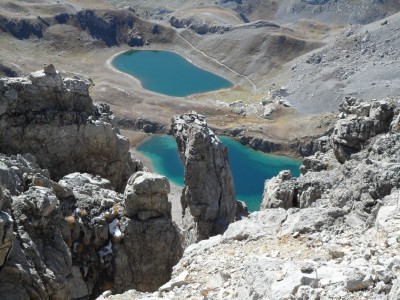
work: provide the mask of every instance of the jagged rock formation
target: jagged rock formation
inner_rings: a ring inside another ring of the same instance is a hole
[[[170,190],[169,182],[166,177],[145,172],[137,172],[130,179],[124,194],[124,200],[127,218],[120,223],[121,232],[124,237],[120,243],[115,245],[115,255],[114,266],[116,275],[114,288],[114,292],[121,292],[131,288],[143,291],[153,291],[170,279],[172,268],[181,258],[183,251],[180,233],[177,226],[171,220],[171,203],[167,201]]]
[[[354,211],[358,219],[366,220],[382,198],[389,194],[393,188],[398,188],[400,180],[398,171],[400,159],[396,151],[398,136],[396,124],[398,118],[395,112],[395,103],[391,101],[360,102],[352,98],[346,98],[340,110],[339,119],[331,136],[326,138],[330,142],[321,146],[320,151],[304,160],[301,170],[304,176],[294,179],[282,180],[278,177],[266,182],[262,207],[267,208],[283,207],[287,209],[293,207],[304,208],[325,205],[343,208],[348,212]]]
[[[179,228],[171,221],[171,205],[168,200],[169,184],[165,177],[140,171],[144,166],[130,157],[128,140],[120,135],[109,107],[103,104],[94,107],[88,93],[88,87],[82,80],[63,78],[51,64],[42,71],[34,73],[27,77],[0,79],[0,151],[10,155],[0,154],[0,294],[2,299],[91,299],[110,289],[118,293],[132,287],[143,291],[153,291],[170,279],[173,265],[177,263],[183,253]]]
[[[341,119],[336,125],[333,134],[331,138],[333,146],[334,153],[339,162],[343,163],[350,158],[350,155],[361,150],[363,145],[367,140],[376,135],[388,131],[394,114],[394,104],[385,101],[369,103],[363,102],[358,102],[355,98],[347,97],[339,109],[341,113]]]
[[[7,200],[0,213],[2,217],[7,216],[6,222],[7,226],[2,226],[5,233],[2,239],[1,248],[5,249],[4,243],[11,234],[13,242],[11,252],[5,254],[8,260],[2,262],[2,266],[0,270],[0,294],[6,299],[30,299],[34,298],[45,299],[51,297],[59,299],[71,299],[67,281],[68,271],[71,267],[71,256],[68,248],[62,238],[59,226],[63,219],[60,209],[60,204],[53,189],[39,186],[28,187],[33,176],[39,176],[44,178],[47,172],[40,169],[33,157],[28,155],[24,157],[20,155],[9,157],[1,155],[0,159],[1,169],[1,182],[3,186],[2,198]]]
[[[178,147],[179,154],[184,165],[185,185],[182,194],[181,201],[184,217],[185,239],[189,244],[224,232],[230,223],[234,221],[236,210],[235,192],[233,180],[228,162],[227,149],[219,140],[215,134],[208,128],[205,117],[196,113],[190,113],[175,117],[172,119],[172,132],[176,139]]]
[[[138,299],[192,299],[204,297],[212,299],[364,299],[394,300],[399,298],[400,243],[399,238],[400,172],[400,150],[399,111],[394,101],[379,101],[364,104],[350,99],[346,99],[337,124],[340,128],[345,112],[347,119],[359,124],[366,120],[368,126],[349,126],[348,137],[369,136],[360,142],[359,152],[355,148],[342,164],[338,161],[333,150],[337,132],[321,140],[320,151],[305,160],[302,169],[303,175],[295,180],[288,172],[283,172],[277,177],[267,182],[263,205],[264,209],[230,225],[223,235],[219,235],[190,246],[186,249],[182,259],[174,269],[171,281],[160,288],[158,294],[151,295],[130,291],[116,299],[121,300],[133,298]],[[380,128],[383,119],[385,124],[382,130],[367,128]],[[389,110],[391,117],[382,118]],[[382,113],[375,114],[376,109]],[[363,111],[368,106],[368,112]]]
[[[145,221],[151,218],[164,217],[171,218],[171,204],[168,200],[168,194],[170,191],[170,187],[169,182],[166,177],[145,172],[137,172],[131,177],[125,192],[125,203],[126,213],[128,217],[134,218]]]
[[[103,105],[98,107],[94,106],[88,92],[88,85],[83,81],[78,79],[64,78],[64,80],[51,64],[43,70],[33,73],[28,77],[6,78],[0,79],[0,152],[7,154],[24,153],[34,153],[41,167],[49,170],[52,178],[59,180],[62,176],[74,172],[87,172],[97,174],[106,178],[119,190],[123,190],[125,184],[130,175],[140,167],[131,158],[129,152],[129,143],[127,139],[119,135],[119,131],[113,124],[109,109]]]
[[[178,227],[171,221],[171,207],[168,201],[169,185],[165,177],[144,172],[136,172],[129,181],[124,195],[114,192],[111,182],[98,176],[82,173],[75,173],[65,176],[57,183],[48,178],[48,172],[39,168],[33,156],[15,156],[9,157],[1,155],[0,160],[1,170],[0,175],[4,190],[1,195],[0,228],[0,292],[4,299],[75,299],[95,296],[108,289],[119,292],[132,288],[144,291],[153,291],[170,279],[172,268],[182,256],[181,236]],[[124,205],[131,202],[126,211]]]

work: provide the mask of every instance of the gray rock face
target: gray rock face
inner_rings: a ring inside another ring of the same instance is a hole
[[[110,123],[111,117],[104,116],[103,107],[95,108],[88,93],[88,86],[83,81],[76,79],[62,78],[52,65],[44,70],[33,73],[28,77],[8,78],[0,78],[0,151],[6,154],[27,153],[34,153],[40,166],[49,170],[52,178],[58,180],[64,175],[74,172],[87,172],[96,174],[109,179],[118,190],[122,190],[129,176],[139,168],[132,160],[129,153],[129,143],[127,139],[119,135],[119,131]]]
[[[169,23],[174,27],[177,28],[189,28],[198,34],[203,35],[209,33],[223,33],[232,29],[232,26],[228,24],[209,24],[200,18],[199,17],[179,18],[175,17],[177,16],[173,16],[169,19]]]
[[[388,131],[394,115],[394,104],[386,101],[378,101],[370,103],[359,102],[354,98],[346,97],[339,110],[341,114],[342,119],[337,122],[331,138],[335,155],[339,162],[344,163],[344,161],[348,160],[351,154],[357,152],[362,149],[363,144],[369,139],[378,134]]]
[[[13,198],[12,207],[12,214],[17,226],[16,239],[8,260],[0,272],[0,286],[8,286],[8,292],[1,291],[2,296],[14,293],[30,299],[37,297],[43,299],[53,298],[62,299],[70,299],[70,290],[68,284],[67,277],[72,264],[71,257],[68,247],[63,239],[59,228],[59,224],[63,218],[60,208],[59,201],[51,189],[40,187],[31,187],[29,190]],[[21,278],[16,281],[15,278]]]
[[[56,195],[55,190],[57,190],[59,195],[71,195],[48,178],[48,171],[39,168],[34,157],[30,155],[20,155],[8,157],[2,154],[0,160],[2,165],[1,172],[1,180],[4,184],[1,195],[2,205],[0,216],[0,260],[1,264],[0,273],[0,294],[6,299],[71,299],[71,291],[68,279],[72,263],[70,251],[62,236],[60,228],[63,221],[63,216],[59,200]]]
[[[185,239],[189,243],[195,242],[224,232],[230,223],[234,221],[236,210],[235,189],[228,161],[227,150],[217,137],[208,127],[204,116],[194,113],[190,113],[175,117],[172,119],[172,132],[177,142],[179,154],[184,165],[185,181],[185,186],[182,193],[181,202],[183,210],[184,218]]]
[[[137,172],[129,179],[127,187],[125,191],[125,203],[126,213],[128,217],[144,220],[151,218],[164,216],[171,219],[171,204],[168,200],[168,194],[170,191],[170,187],[169,182],[166,177],[146,172]]]
[[[153,291],[170,279],[172,268],[182,256],[182,248],[181,235],[177,226],[171,221],[171,206],[168,200],[169,184],[165,177],[145,172],[139,172],[133,175],[124,195],[115,191],[110,181],[99,176],[83,173],[74,173],[66,175],[57,183],[48,178],[48,171],[39,168],[34,158],[30,155],[9,157],[0,155],[2,165],[1,180],[7,183],[0,194],[0,294],[3,299],[65,299],[92,298],[111,288],[115,291],[122,292],[129,288],[133,288],[144,291]],[[132,200],[133,192],[136,212],[128,219],[124,204]]]
[[[295,194],[293,181],[289,180],[292,178],[290,171],[281,171],[278,176],[266,181],[265,183],[262,203],[261,205],[261,209],[272,208],[283,208],[287,209],[293,207],[294,194]]]
[[[109,289],[121,292],[129,287],[151,292],[170,279],[173,265],[177,263],[182,254],[181,236],[177,226],[171,221],[171,205],[168,201],[169,184],[165,177],[138,171],[132,177],[124,195],[117,191],[124,189],[129,176],[134,172],[142,169],[142,164],[130,157],[128,140],[119,135],[109,107],[105,105],[94,106],[88,94],[88,87],[83,81],[72,79],[63,79],[51,64],[40,72],[33,73],[29,77],[0,79],[0,151],[8,153],[24,153],[10,156],[0,153],[0,296],[5,299],[73,299],[92,298]]]
[[[391,193],[392,189],[399,187],[400,177],[400,158],[399,154],[400,138],[395,125],[398,116],[394,114],[394,104],[390,101],[380,101],[369,103],[360,103],[352,98],[346,98],[339,117],[347,116],[345,120],[339,119],[335,129],[341,128],[344,130],[335,130],[330,138],[333,149],[326,149],[325,153],[319,152],[305,160],[301,169],[303,176],[284,180],[279,176],[266,182],[262,208],[282,207],[287,209],[293,207],[302,208],[322,206],[331,206],[343,209],[350,214],[352,219],[351,223],[356,224],[356,219],[364,223],[374,213],[380,200]]]
[[[4,212],[0,212],[0,268],[3,266],[8,258],[12,248],[13,244],[14,237],[13,234],[13,220],[10,215]],[[0,198],[2,198],[2,191],[0,187]]]
[[[141,291],[154,291],[170,279],[172,268],[181,258],[183,251],[181,237],[178,227],[172,222],[171,213],[171,204],[168,200],[168,194],[170,190],[169,182],[164,176],[143,172],[136,172],[129,180],[124,195],[124,201],[128,218],[122,220],[120,225],[123,238],[120,242],[113,244],[115,253],[114,266],[115,270],[114,287],[115,292],[121,292],[131,288]]]

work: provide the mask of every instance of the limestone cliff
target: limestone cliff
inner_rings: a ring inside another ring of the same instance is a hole
[[[119,190],[123,190],[128,178],[138,167],[130,157],[128,140],[119,134],[118,129],[113,125],[109,113],[102,107],[95,107],[89,95],[88,85],[83,80],[68,78],[62,78],[60,73],[51,65],[44,70],[33,73],[27,77],[7,78],[0,79],[0,152],[7,154],[28,153],[33,153],[41,167],[49,170],[52,178],[58,180],[64,175],[74,172],[87,172],[96,174],[106,178]]]
[[[188,243],[196,242],[224,232],[230,223],[234,221],[236,210],[235,192],[233,180],[228,162],[227,149],[219,140],[217,136],[208,127],[204,116],[196,113],[190,113],[175,117],[172,119],[172,132],[177,142],[179,154],[184,165],[185,185],[182,194],[181,201],[184,217],[185,238]]]

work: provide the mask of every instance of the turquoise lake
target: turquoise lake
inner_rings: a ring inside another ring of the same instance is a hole
[[[136,78],[140,81],[143,88],[162,94],[179,97],[184,97],[189,95],[207,92],[229,88],[233,86],[232,83],[217,75],[199,68],[181,56],[173,52],[167,51],[133,50],[119,54],[113,59],[112,64],[115,68]]]
[[[300,170],[301,160],[268,154],[251,149],[228,137],[220,137],[221,141],[228,147],[229,161],[234,179],[237,199],[242,200],[246,203],[250,211],[259,210],[262,198],[263,188],[265,180],[277,175],[282,170],[289,169],[295,177],[300,176]],[[162,135],[157,135],[149,138],[137,146],[137,150],[150,159],[155,171],[167,177],[174,183],[183,187],[183,166],[179,157],[175,140],[172,136]]]

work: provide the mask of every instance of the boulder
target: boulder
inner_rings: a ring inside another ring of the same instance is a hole
[[[122,239],[113,243],[114,291],[121,292],[131,288],[141,291],[154,291],[171,278],[172,267],[179,261],[183,253],[181,234],[178,227],[173,222],[171,216],[171,205],[167,198],[170,188],[168,180],[164,176],[143,172],[136,172],[129,180],[124,195],[124,200],[127,218],[121,219],[120,224]]]
[[[295,187],[292,178],[291,172],[287,170],[279,172],[279,175],[270,179],[265,182],[263,196],[261,205],[261,209],[274,208],[281,208],[288,209],[294,206]]]
[[[398,277],[394,282],[394,283],[389,296],[389,300],[399,300],[400,298],[400,280]]]
[[[38,223],[37,221],[41,219],[44,220],[54,211],[55,207],[59,205],[58,199],[57,198],[52,190],[47,188],[34,186],[29,189],[29,193],[25,193],[17,198],[15,200],[14,205],[21,206],[29,206],[30,210],[29,215],[25,220],[28,221],[30,217],[34,216],[34,222],[31,222],[32,226],[36,226],[39,225],[44,226],[47,224],[42,222]]]
[[[170,191],[170,187],[169,182],[166,177],[146,172],[137,172],[129,179],[127,187],[124,194],[124,200],[127,216],[131,218],[137,218],[143,220],[151,218],[164,216],[170,218],[171,218],[171,204],[168,200],[168,195]]]
[[[286,234],[290,235],[296,233],[302,233],[300,234],[318,232],[333,226],[338,218],[342,217],[347,214],[344,210],[337,208],[319,208],[307,208],[299,210],[293,209],[288,211],[288,215],[286,220],[282,225],[282,229],[281,234],[285,235]]]
[[[274,112],[277,110],[277,105],[274,103],[270,103],[268,104],[264,107],[264,111],[262,116],[265,118],[269,118],[272,114]]]
[[[287,211],[281,208],[276,209],[268,209],[256,212],[250,214],[248,218],[244,218],[241,222],[236,222],[230,225],[223,235],[222,239],[225,243],[232,240],[236,240],[240,241],[249,239],[250,240],[256,240],[267,235],[272,236],[278,236],[282,229],[282,223],[286,220],[287,216]]]

